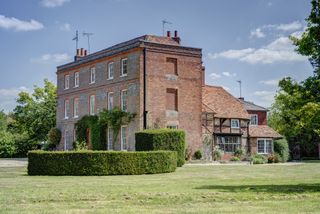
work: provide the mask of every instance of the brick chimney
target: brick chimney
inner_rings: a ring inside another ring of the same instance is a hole
[[[85,48],[79,48],[81,49],[77,49],[76,52],[76,56],[74,58],[75,61],[77,61],[86,56],[87,56],[87,50],[83,49]]]
[[[174,34],[173,40],[175,40],[179,45],[181,41],[181,40],[179,36],[178,35],[178,31],[176,30],[175,29]]]

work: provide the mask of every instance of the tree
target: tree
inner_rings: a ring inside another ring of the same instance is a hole
[[[319,0],[312,0],[312,9],[310,15],[306,20],[308,23],[307,28],[300,38],[292,37],[290,38],[296,46],[296,51],[301,54],[309,57],[309,60],[314,69],[314,75],[299,83],[289,77],[282,79],[279,83],[279,89],[271,109],[271,114],[269,122],[272,127],[287,138],[290,146],[291,152],[296,145],[299,145],[302,151],[302,155],[309,156],[316,156],[317,145],[320,141],[320,59],[320,4]]]
[[[2,109],[0,112],[0,131],[3,131],[7,129],[7,117],[6,115],[3,111]]]
[[[20,133],[27,133],[31,140],[38,141],[46,141],[49,130],[56,125],[56,86],[45,78],[43,88],[36,86],[34,88],[34,93],[30,94],[26,92],[21,92],[19,95],[17,100],[18,104],[13,112],[14,125]]]

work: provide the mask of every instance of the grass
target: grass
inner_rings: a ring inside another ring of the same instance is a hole
[[[247,165],[195,166],[184,166],[173,173],[152,175],[126,176],[78,177],[72,176],[27,176],[25,167],[0,168],[0,213],[238,213],[320,213],[320,161],[301,164],[289,165],[258,165],[251,166]]]

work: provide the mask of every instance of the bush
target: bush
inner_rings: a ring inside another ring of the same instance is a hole
[[[236,156],[234,156],[230,158],[230,161],[240,161],[240,158]]]
[[[245,154],[245,150],[243,148],[239,148],[235,150],[234,155],[234,156],[239,158],[239,159]]]
[[[61,135],[61,131],[59,129],[55,128],[51,128],[48,134],[48,144],[49,148],[54,148],[60,143]]]
[[[72,152],[58,151],[49,152],[40,150],[38,151],[30,151],[28,154],[28,174],[31,175],[107,175],[126,175],[143,174],[166,173],[175,171],[177,164],[177,157],[176,152],[170,151],[131,152],[117,151],[70,151]]]
[[[1,131],[0,134],[0,157],[5,158],[12,157],[16,151],[14,137],[11,133],[5,131]]]
[[[159,129],[155,130],[146,130],[139,132],[135,133],[136,149],[138,151],[142,151],[163,150],[167,150],[176,151],[177,153],[177,166],[180,167],[184,164],[185,160],[185,133],[183,130],[165,129]]]
[[[282,139],[274,141],[274,152],[279,154],[281,158],[280,159],[281,162],[287,162],[289,158],[289,149],[287,141],[285,139]]]
[[[197,150],[194,154],[195,159],[200,160],[202,158],[202,154],[200,150]]]
[[[213,159],[214,161],[221,160],[223,155],[224,155],[223,149],[222,151],[218,146],[215,146],[213,152]]]
[[[279,154],[277,153],[275,153],[268,156],[268,163],[279,163],[281,158]]]
[[[267,163],[267,158],[263,155],[258,154],[254,155],[251,159],[252,163],[255,164],[263,164]]]
[[[30,138],[27,134],[15,134],[14,136],[15,146],[16,150],[14,156],[17,157],[27,157],[27,155],[28,151],[37,149],[38,145],[38,142],[31,139]]]
[[[85,141],[81,142],[75,141],[77,142],[73,142],[73,149],[77,151],[84,150],[88,150],[88,149],[87,145]]]

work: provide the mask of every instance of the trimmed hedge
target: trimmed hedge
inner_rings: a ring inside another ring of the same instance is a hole
[[[28,175],[74,175],[78,176],[85,175],[126,175],[149,174],[173,172],[176,168],[177,162],[177,156],[175,152],[169,151],[132,152],[116,151],[66,151],[60,151],[50,152],[37,150],[39,151],[30,151],[28,154]]]
[[[162,150],[167,150],[176,151],[177,153],[177,166],[180,167],[184,164],[185,160],[185,133],[183,130],[165,129],[156,129],[154,130],[145,130],[140,132],[136,132],[135,135],[135,140],[136,146],[135,144],[136,151],[141,151]]]

